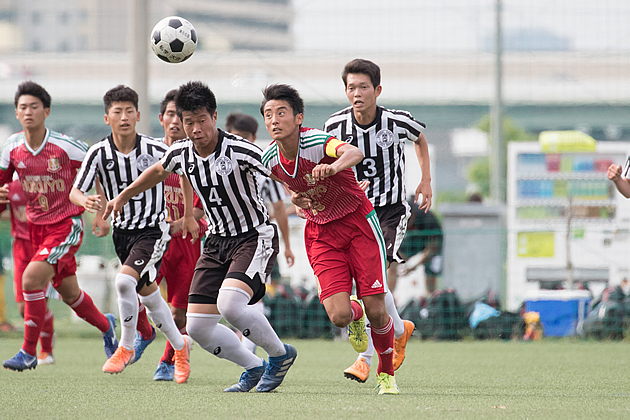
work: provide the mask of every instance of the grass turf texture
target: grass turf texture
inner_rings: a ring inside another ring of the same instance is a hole
[[[54,352],[56,364],[21,373],[0,369],[0,417],[26,419],[66,418],[111,419],[179,418],[247,419],[310,418],[410,419],[415,418],[538,418],[561,419],[590,418],[630,418],[630,366],[627,342],[591,342],[568,340],[549,340],[533,343],[488,341],[442,342],[422,342],[414,338],[409,342],[406,360],[395,376],[402,393],[397,396],[377,396],[374,370],[365,385],[345,379],[342,372],[357,357],[348,343],[318,340],[287,340],[298,349],[298,358],[281,387],[272,394],[229,394],[221,391],[236,382],[242,371],[239,367],[215,357],[195,346],[191,355],[192,372],[188,384],[153,382],[152,377],[166,342],[161,337],[148,347],[141,360],[118,375],[105,374],[100,370],[105,358],[100,338],[82,326],[64,333],[62,325]],[[0,335],[0,358],[12,357],[22,344],[18,333]]]

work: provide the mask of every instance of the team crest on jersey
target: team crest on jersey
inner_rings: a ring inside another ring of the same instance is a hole
[[[54,156],[50,156],[52,157],[48,160],[48,168],[47,168],[49,172],[56,172],[61,169],[61,166],[59,162],[59,159]]]
[[[107,170],[111,170],[113,169],[115,165],[115,161],[113,160],[108,160],[105,166]]]
[[[304,175],[304,179],[305,179],[308,185],[314,185],[316,182],[313,178],[312,174],[308,173]]]
[[[216,160],[215,165],[215,169],[218,174],[222,176],[226,176],[230,174],[232,172],[233,168],[231,159],[226,156],[221,156]]]
[[[379,146],[383,148],[387,148],[391,146],[393,144],[394,140],[394,133],[388,129],[382,129],[376,133],[376,142]]]
[[[139,171],[143,171],[147,169],[155,163],[155,158],[152,156],[148,154],[141,154],[137,159],[136,164]]]

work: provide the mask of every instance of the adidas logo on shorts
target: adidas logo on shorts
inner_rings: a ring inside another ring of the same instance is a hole
[[[372,288],[378,288],[382,287],[382,285],[379,281],[378,279],[376,280],[375,281],[371,287]]]

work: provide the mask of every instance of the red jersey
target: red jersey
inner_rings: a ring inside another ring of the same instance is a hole
[[[302,127],[300,131],[298,154],[295,161],[288,161],[281,153],[276,143],[272,142],[263,155],[263,163],[278,178],[286,183],[291,190],[303,193],[311,199],[313,208],[303,212],[308,220],[318,224],[322,224],[339,219],[359,208],[367,199],[364,191],[359,187],[353,170],[348,168],[332,176],[316,182],[312,177],[312,169],[319,164],[332,164],[337,158],[336,150],[344,143],[329,134],[320,130]]]
[[[165,181],[164,192],[166,205],[166,209],[168,214],[168,220],[174,221],[180,219],[184,213],[184,203],[183,194],[180,183],[180,177],[175,173],[171,173]],[[198,221],[199,227],[199,236],[204,235],[207,229],[207,222],[202,219]],[[197,195],[193,192],[194,196],[193,206],[203,209],[203,205]],[[182,237],[182,230],[170,236],[175,237]]]
[[[24,133],[20,132],[13,135],[7,140],[0,155],[0,185],[10,182],[14,171],[18,173],[19,179],[27,199],[26,212],[28,222],[39,225],[53,224],[70,217],[81,215],[85,209],[70,203],[69,194],[78,169],[81,165],[88,149],[88,144],[47,129],[43,144],[36,150],[32,150],[26,142]]]
[[[26,212],[27,200],[21,185],[17,179],[8,184],[9,190],[8,198],[10,202],[9,206],[10,210],[11,232],[13,238],[25,240],[31,240],[28,231]],[[0,212],[2,212],[7,205],[0,205]]]

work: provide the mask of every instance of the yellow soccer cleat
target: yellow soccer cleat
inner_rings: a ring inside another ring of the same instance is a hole
[[[399,389],[396,383],[394,376],[391,376],[384,372],[381,372],[377,377],[377,387],[379,395],[388,394],[395,395],[399,394]]]
[[[107,373],[116,374],[120,373],[124,370],[126,366],[130,364],[135,356],[134,350],[126,350],[123,346],[119,346],[114,353],[105,363],[102,368],[103,371]]]
[[[405,328],[404,332],[402,336],[394,340],[394,344],[393,365],[395,371],[400,367],[404,360],[405,356],[405,351],[406,345],[408,341],[411,337],[415,329],[415,326],[413,322],[407,320],[403,320]]]
[[[355,351],[359,353],[366,352],[368,345],[368,335],[365,326],[365,318],[366,320],[365,310],[361,301],[354,295],[350,297],[350,300],[359,303],[363,309],[363,315],[360,319],[356,321],[352,321],[347,327],[349,340],[351,344]]]
[[[358,381],[358,382],[362,383],[366,382],[369,377],[370,370],[370,366],[366,362],[364,358],[359,358],[355,363],[344,371],[344,376],[349,379]]]
[[[174,377],[176,382],[180,384],[186,382],[190,374],[190,368],[189,357],[191,349],[192,349],[193,341],[189,336],[185,335],[183,336],[185,343],[184,347],[180,350],[175,350],[174,359],[175,370]]]

